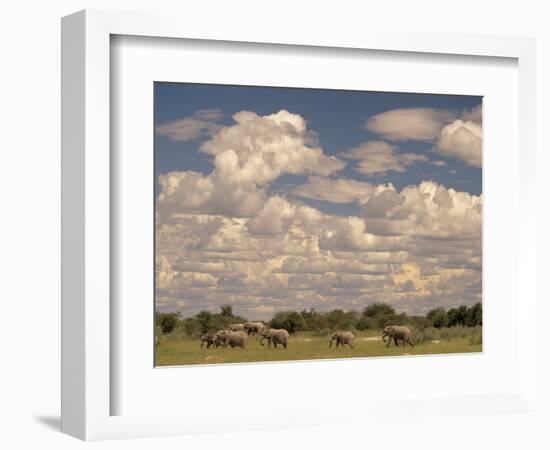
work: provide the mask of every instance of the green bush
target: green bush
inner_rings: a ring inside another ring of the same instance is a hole
[[[294,311],[282,311],[277,313],[276,313],[269,323],[269,327],[281,329],[279,328],[286,329],[290,333],[295,333],[293,332],[304,330],[306,323],[303,318],[298,312]]]
[[[155,326],[160,328],[162,334],[168,334],[172,332],[175,328],[178,323],[179,317],[179,313],[156,313],[155,320]]]
[[[319,312],[312,308],[298,312],[289,310],[277,312],[266,324],[274,328],[283,328],[292,333],[299,331],[310,331],[325,337],[331,330],[377,330],[389,325],[408,325],[414,332],[415,341],[420,342],[443,339],[448,340],[455,338],[472,338],[472,341],[480,342],[481,337],[477,335],[472,337],[472,331],[476,326],[481,331],[482,319],[482,307],[480,302],[470,308],[463,306],[446,310],[442,308],[435,308],[425,316],[411,316],[404,313],[397,314],[393,307],[384,303],[376,303],[366,306],[361,313],[353,310],[344,311],[340,309],[324,312]],[[198,338],[202,333],[226,329],[232,324],[248,322],[246,318],[233,314],[232,305],[222,305],[219,313],[214,313],[204,310],[191,317],[181,318],[179,313],[157,313],[155,320],[156,333],[170,339],[174,337]]]
[[[428,312],[427,317],[432,323],[433,327],[440,328],[447,327],[449,323],[449,318],[447,313],[445,309],[441,308],[436,308]]]

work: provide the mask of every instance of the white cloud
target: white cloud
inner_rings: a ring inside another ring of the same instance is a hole
[[[267,198],[264,190],[251,181],[247,182],[239,182],[223,175],[228,170],[227,166],[231,166],[231,153],[223,153],[215,163],[223,168],[220,171],[207,175],[192,171],[178,172],[172,172],[159,176],[159,183],[162,190],[158,197],[158,213],[169,218],[172,214],[187,211],[243,217],[251,216],[261,209]]]
[[[197,139],[197,138],[214,134],[221,126],[217,123],[224,117],[222,111],[218,109],[206,109],[197,111],[193,116],[179,119],[157,127],[156,132],[161,135],[165,136],[175,141],[185,141]]]
[[[404,109],[395,109],[378,114],[369,118],[366,123],[366,128],[370,131],[378,134],[389,140],[395,141],[404,140],[416,140],[431,141],[437,138],[444,125],[452,121],[456,117],[450,112],[445,110],[428,108],[408,108]]]
[[[296,196],[318,200],[322,200],[334,203],[349,203],[353,202],[364,203],[369,199],[371,195],[380,190],[389,189],[394,189],[391,184],[385,185],[376,185],[369,183],[343,178],[333,179],[316,176],[310,176],[307,183],[296,187],[290,192]]]
[[[482,197],[463,192],[459,192],[451,188],[448,189],[432,181],[426,181],[417,186],[408,186],[399,193],[386,191],[372,197],[364,206],[364,211],[367,228],[372,232],[379,234],[407,236],[421,236],[435,239],[440,238],[454,239],[469,238],[478,238],[481,234],[482,210]]]
[[[263,117],[251,112],[243,111],[234,115],[235,125],[219,129],[212,138],[202,144],[201,151],[214,155],[214,170],[207,175],[191,171],[166,173],[158,178],[162,189],[158,198],[159,212],[164,216],[169,216],[175,211],[190,211],[241,217],[251,217],[262,209],[267,199],[264,187],[285,173],[296,174],[314,174],[329,175],[343,168],[345,163],[332,156],[326,156],[321,148],[310,146],[314,141],[311,134],[307,129],[305,120],[300,116],[284,110]]]
[[[482,162],[482,129],[481,125],[472,121],[466,121],[459,119],[444,127],[436,144],[435,151],[445,156],[457,158],[463,161],[470,166],[481,168]]]
[[[174,220],[157,228],[157,280],[164,310],[178,306],[187,316],[203,309],[217,310],[221,304],[232,304],[237,312],[251,318],[268,318],[277,310],[314,307],[318,309],[349,308],[359,309],[374,301],[385,301],[411,313],[424,311],[438,305],[445,306],[475,302],[480,291],[481,263],[481,197],[446,188],[433,182],[425,182],[417,186],[410,186],[400,191],[373,186],[373,192],[363,207],[363,216],[337,216],[326,214],[314,208],[295,203],[281,196],[270,197],[252,218],[236,218],[181,212]]]
[[[459,159],[474,167],[481,167],[482,155],[482,104],[471,109],[463,111],[461,117],[457,117],[450,111],[428,108],[412,108],[391,110],[371,117],[367,120],[366,127],[369,131],[379,134],[384,138],[391,141],[410,140],[418,140],[430,142],[434,142],[434,151],[444,156]],[[370,176],[378,172],[383,173],[384,164],[391,170],[403,171],[407,164],[407,159],[395,162],[390,155],[393,148],[387,144],[379,144],[381,154],[371,163],[361,161],[358,170]],[[434,161],[434,165],[444,165],[444,161]],[[358,149],[354,149],[358,160],[361,153]],[[414,158],[421,155],[411,155],[412,159],[408,165],[414,163]],[[380,163],[376,163],[377,159]]]
[[[353,148],[339,154],[343,158],[357,160],[358,162],[355,170],[360,173],[367,175],[383,175],[390,171],[405,172],[408,167],[418,162],[424,162],[429,161],[427,157],[423,155],[411,153],[398,153],[397,147],[382,141],[370,141],[355,148]]]
[[[275,114],[261,116],[249,111],[241,111],[233,116],[236,125],[220,129],[212,138],[201,145],[201,151],[216,156],[216,160],[231,151],[231,157],[225,158],[231,161],[224,174],[240,182],[253,181],[260,186],[266,185],[285,173],[294,174],[315,174],[327,176],[342,169],[345,164],[333,156],[326,156],[320,147],[315,146],[316,140],[313,133],[307,129],[306,121],[299,115],[282,110]]]
[[[447,188],[434,182],[425,182],[397,191],[392,184],[372,184],[333,176],[344,164],[324,154],[301,116],[282,111],[274,115],[262,116],[247,112],[236,114],[234,125],[217,130],[214,136],[200,147],[214,158],[210,174],[187,171],[166,173],[159,178],[161,192],[157,199],[156,270],[159,306],[164,311],[179,309],[187,316],[202,309],[217,310],[221,304],[232,304],[236,312],[252,319],[265,318],[282,309],[359,309],[374,301],[385,301],[409,312],[423,311],[438,305],[455,305],[476,301],[480,292],[481,268],[481,219],[482,197]],[[295,197],[328,201],[337,204],[357,202],[359,213],[349,216],[333,215],[304,204]],[[270,194],[269,185],[284,173],[309,175],[306,183],[293,189],[288,196]],[[390,150],[352,149],[351,156],[390,155],[385,167],[402,167],[412,162],[386,143]]]

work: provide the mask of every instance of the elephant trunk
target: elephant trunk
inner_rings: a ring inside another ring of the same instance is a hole
[[[264,339],[267,339],[265,338],[267,337],[263,336],[260,341],[260,345],[263,346],[264,346]]]

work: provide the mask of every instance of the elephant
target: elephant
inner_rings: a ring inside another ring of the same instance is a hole
[[[383,330],[383,334],[382,338],[385,343],[388,336],[386,347],[389,347],[393,339],[396,346],[398,346],[399,341],[403,341],[403,346],[406,346],[407,343],[414,347],[412,340],[412,333],[409,327],[405,326],[393,325],[388,325]]]
[[[354,348],[353,343],[354,339],[354,335],[350,332],[348,331],[344,331],[346,332],[334,332],[330,337],[329,348],[333,347],[332,346],[333,341],[336,341],[336,346],[337,348],[340,344],[343,348],[345,344],[346,344],[353,349]]]
[[[213,345],[217,348],[224,345],[227,335],[230,332],[227,330],[218,330],[214,335],[213,341]]]
[[[245,325],[243,324],[233,324],[229,326],[229,330],[232,331],[245,331]]]
[[[214,333],[205,333],[200,337],[201,343],[201,347],[202,349],[205,344],[207,349],[216,344],[216,334]]]
[[[249,335],[253,333],[255,334],[259,334],[264,330],[265,326],[263,323],[259,322],[246,322],[244,325],[244,329],[247,333]]]
[[[264,340],[267,339],[268,341],[268,347],[271,347],[271,343],[276,349],[278,344],[282,345],[286,349],[288,345],[289,332],[284,329],[264,329],[261,333],[262,337],[260,341],[260,345],[264,346]]]
[[[225,342],[225,346],[229,345],[231,348],[238,347],[245,348],[247,343],[248,338],[247,334],[243,331],[230,331],[226,336]]]

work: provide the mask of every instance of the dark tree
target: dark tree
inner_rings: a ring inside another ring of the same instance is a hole
[[[363,311],[363,315],[367,317],[378,317],[386,315],[395,315],[395,311],[394,308],[387,304],[383,303],[375,303],[366,307]]]
[[[178,322],[179,318],[179,313],[156,313],[155,325],[160,328],[162,334],[168,334],[172,332],[175,328]]]
[[[220,315],[224,317],[233,317],[233,313],[232,306],[230,305],[222,305]]]
[[[482,325],[482,307],[481,303],[478,302],[469,309],[466,316],[466,325],[470,327],[481,325]]]
[[[440,328],[448,326],[449,322],[449,318],[447,312],[442,308],[436,308],[428,312],[427,317],[432,323],[435,328]]]
[[[214,326],[213,323],[213,314],[208,311],[201,311],[195,316],[198,323],[200,333],[207,333],[211,331],[213,331]]]
[[[275,328],[281,328],[286,329],[289,333],[293,333],[297,331],[304,330],[306,326],[304,319],[298,312],[294,311],[282,311],[277,313],[276,313],[269,323],[270,327]]]

